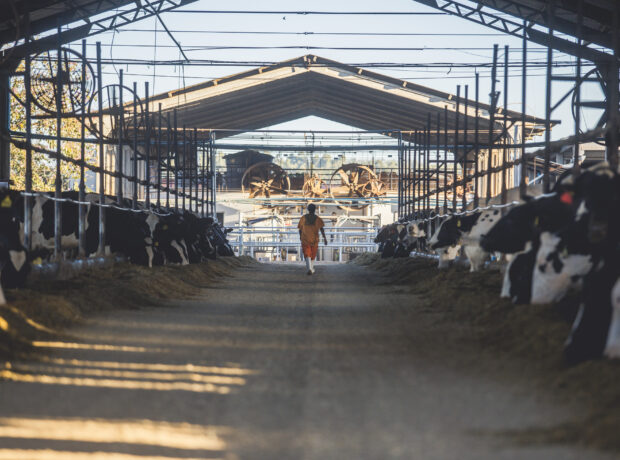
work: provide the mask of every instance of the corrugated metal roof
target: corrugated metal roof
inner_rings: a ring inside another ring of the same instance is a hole
[[[150,100],[150,111],[157,111],[160,103],[164,115],[176,109],[179,127],[185,125],[202,129],[251,131],[306,116],[314,115],[366,130],[381,131],[393,130],[412,131],[425,129],[430,113],[432,128],[436,129],[438,115],[441,119],[443,143],[444,118],[447,114],[449,135],[447,143],[453,143],[457,124],[455,95],[316,56],[306,55],[271,66],[258,68],[232,76],[206,82],[154,96]],[[474,101],[470,100],[465,113],[465,101],[462,97],[459,104],[459,130],[463,130],[466,116],[469,130],[473,132],[475,111]],[[480,103],[479,141],[484,144],[489,136],[488,105]],[[527,132],[532,136],[541,134],[544,129],[544,119],[527,116]],[[519,122],[522,118],[520,112],[508,111],[508,117]],[[233,133],[220,132],[217,137],[224,137]],[[473,143],[473,133],[468,140]],[[501,108],[499,117],[504,118]],[[464,142],[462,133],[459,142]]]

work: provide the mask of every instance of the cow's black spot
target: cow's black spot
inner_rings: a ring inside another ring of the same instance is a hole
[[[495,215],[499,214],[499,210],[494,210],[493,213],[493,215]]]
[[[560,259],[558,253],[554,252],[553,255],[552,259],[554,271],[557,273],[560,273],[564,265],[562,261]]]
[[[546,264],[540,264],[542,265],[538,265],[540,266],[538,267],[541,272],[545,272]]]

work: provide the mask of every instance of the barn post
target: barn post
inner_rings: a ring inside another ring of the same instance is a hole
[[[613,23],[612,32],[614,47],[613,59],[604,68],[604,77],[607,83],[608,88],[606,109],[607,115],[607,132],[605,137],[606,149],[606,158],[613,170],[617,170],[620,161],[618,148],[620,141],[619,137],[620,123],[619,105],[620,101],[619,74],[619,49],[620,32],[618,29],[620,26],[620,5],[616,2],[613,18]]]
[[[465,84],[464,105],[464,119],[463,136],[463,140],[462,177],[463,175],[462,184],[463,189],[462,206],[463,211],[466,207],[466,203],[467,199],[466,195],[468,179],[467,172],[468,155],[469,151],[468,122],[469,96],[468,92],[469,86]]]
[[[426,153],[425,151],[426,159],[425,157],[426,163],[427,185],[427,193],[426,204],[427,211],[430,216],[431,208],[431,176],[430,172],[431,168],[430,157],[431,133],[432,126],[431,125],[431,114],[432,113],[428,112],[427,117],[427,132]]]
[[[134,125],[133,130],[132,175],[132,209],[137,209],[138,193],[138,132],[137,97],[137,82],[133,82],[133,121]]]
[[[156,151],[157,159],[157,181],[156,204],[157,208],[161,208],[161,194],[162,180],[161,149],[162,140],[161,131],[162,112],[161,102],[158,105],[158,116],[157,139],[157,147]]]
[[[414,131],[409,132],[408,144],[408,148],[407,152],[409,164],[409,168],[407,172],[407,192],[409,204],[408,212],[413,218],[415,215],[415,177],[416,179],[415,171],[415,159],[414,161],[415,144]]]
[[[195,211],[198,215],[199,211],[199,204],[201,203],[200,198],[200,193],[198,189],[198,184],[199,182],[198,177],[199,173],[198,166],[199,150],[199,146],[197,129],[195,126],[194,131],[194,137],[193,147],[194,153],[193,157],[195,160],[195,166],[193,169],[195,184],[195,201],[194,205],[195,207]]]
[[[201,187],[201,213],[202,217],[206,217],[206,198],[205,194],[206,190],[206,151],[203,139],[200,143],[202,156],[201,169],[201,175],[200,179]]]
[[[444,108],[444,158],[443,167],[444,171],[443,178],[443,195],[444,193],[443,202],[443,212],[446,213],[448,212],[448,184],[447,186],[448,178],[448,148],[449,144],[448,135],[448,109],[447,104]]]
[[[417,165],[417,155],[418,133],[417,129],[413,134],[412,157],[412,167],[410,183],[412,200],[412,209],[413,213],[417,218],[417,212],[419,207],[417,201],[418,195],[417,191],[418,185],[418,178],[419,173]]]
[[[123,171],[124,173],[123,156],[124,117],[123,96],[123,69],[120,69],[119,74],[119,98],[117,130],[118,134],[118,147],[116,167],[117,179],[116,177],[117,189],[117,203],[120,205],[123,199]],[[116,99],[114,96],[114,106],[116,103]]]
[[[170,210],[170,181],[171,163],[173,134],[172,129],[170,114],[168,111],[167,116],[167,131],[166,142],[167,140],[166,149],[166,208]]]
[[[103,136],[103,109],[102,76],[101,49],[101,42],[96,42],[97,74],[97,83],[98,105],[99,137],[98,141],[99,153],[99,204],[103,205],[105,201],[105,165],[104,150],[105,148]],[[105,215],[103,207],[99,207],[98,220],[98,228],[99,240],[97,252],[100,257],[104,254],[105,242]]]
[[[524,198],[526,194],[526,174],[527,170],[526,163],[526,106],[527,98],[526,94],[527,84],[527,46],[526,21],[524,21],[523,31],[522,52],[522,63],[521,67],[522,71],[521,110],[521,156],[519,185],[520,197]]]
[[[146,160],[145,171],[145,207],[150,210],[150,200],[151,178],[150,164],[151,162],[150,156],[151,144],[151,124],[150,120],[149,97],[149,82],[145,81],[145,103],[144,112],[146,133],[145,134],[145,156]]]
[[[212,217],[216,218],[216,173],[215,169],[216,164],[214,144],[216,139],[216,133],[211,131],[210,140],[210,154],[211,176],[211,193]]]
[[[552,41],[554,33],[554,27],[553,20],[555,13],[555,0],[549,0],[548,5],[548,33],[547,52],[546,75],[546,89],[545,112],[545,145],[543,171],[543,193],[549,193],[550,189],[549,173],[550,165],[551,122],[552,102],[552,68],[553,54]]]
[[[504,51],[504,90],[503,125],[503,145],[502,154],[501,177],[501,203],[505,205],[507,198],[507,169],[506,165],[508,158],[508,150],[507,145],[509,141],[509,136],[507,127],[508,121],[507,107],[508,105],[508,78],[509,56],[509,46],[505,44]]]
[[[31,56],[28,52],[25,57],[24,85],[25,95],[25,110],[26,124],[25,128],[26,132],[25,173],[25,184],[24,211],[24,247],[29,251],[32,245],[32,214],[31,210],[32,198],[32,149],[31,140],[32,122],[31,118],[32,114],[31,71]],[[26,16],[26,26],[27,30],[25,42],[27,45],[30,41],[29,24],[29,13]]]
[[[61,158],[62,150],[62,105],[63,87],[62,56],[61,31],[60,21],[57,28],[58,40],[57,47],[56,104],[56,162],[55,185],[54,218],[54,257],[59,261],[61,253],[62,221],[62,209],[60,200],[62,196]]]
[[[456,105],[455,122],[455,128],[453,154],[453,190],[452,209],[455,213],[457,209],[457,184],[458,180],[457,169],[458,154],[459,138],[459,126],[460,104],[460,94],[461,86],[457,85]]]
[[[578,7],[578,19],[576,35],[577,35],[577,51],[575,71],[575,94],[574,92],[575,102],[574,119],[575,123],[574,128],[573,164],[572,173],[574,176],[578,175],[580,170],[579,161],[580,139],[581,109],[581,67],[582,63],[581,54],[582,41],[583,19],[583,0],[579,0]],[[617,41],[613,43],[617,45]]]
[[[181,163],[182,173],[182,208],[184,212],[186,209],[186,193],[187,159],[187,135],[186,126],[184,123],[182,133],[183,137],[183,141],[182,156],[180,163]]]
[[[436,199],[435,207],[435,211],[438,215],[440,211],[440,161],[440,147],[441,139],[440,141],[441,125],[441,113],[437,111],[436,123],[437,121],[436,134],[436,149],[435,162],[436,176],[435,201]]]
[[[177,109],[175,108],[173,113],[174,125],[174,129],[173,133],[174,139],[173,143],[174,145],[174,182],[175,186],[174,191],[174,207],[176,212],[178,212],[179,196],[179,165],[178,142],[178,138]]]
[[[0,68],[0,132],[3,136],[0,139],[0,183],[6,182],[7,188],[10,184],[10,151],[11,143],[9,134],[10,120],[10,71],[8,67]]]
[[[404,178],[405,170],[403,160],[403,153],[401,149],[399,143],[398,150],[398,220],[403,219],[403,210],[406,204],[405,195],[405,176]]]
[[[486,202],[490,202],[492,187],[492,163],[494,139],[495,123],[495,116],[497,101],[496,86],[497,70],[498,46],[496,43],[493,50],[493,58],[491,76],[491,85],[489,119],[489,134],[487,144],[486,185]]]
[[[475,73],[475,108],[474,131],[474,201],[474,209],[478,208],[479,204],[479,190],[480,180],[478,176],[479,172],[479,102],[479,74]]]
[[[81,91],[81,115],[80,138],[80,167],[79,194],[79,203],[78,208],[79,212],[78,219],[78,253],[80,257],[85,257],[86,253],[85,242],[86,216],[86,207],[81,203],[85,202],[85,150],[85,132],[86,116],[85,111],[86,102],[85,87],[86,73],[87,51],[86,40],[82,40],[82,54],[83,58],[80,87]]]

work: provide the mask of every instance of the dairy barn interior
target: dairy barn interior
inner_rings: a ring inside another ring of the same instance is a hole
[[[619,175],[620,109],[620,4],[614,0],[399,0],[387,2],[235,2],[223,5],[204,0],[4,0],[0,15],[0,364],[0,458],[51,459],[225,458],[230,459],[611,459],[620,456],[620,179]],[[308,215],[312,203],[320,220]]]

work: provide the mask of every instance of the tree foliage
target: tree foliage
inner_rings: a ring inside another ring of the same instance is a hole
[[[56,169],[56,159],[43,153],[32,152],[32,188],[36,191],[51,191],[55,189]],[[31,133],[39,135],[51,136],[51,139],[32,139],[32,145],[56,152],[57,141],[53,139],[57,134],[57,123],[56,119],[32,104]],[[18,137],[25,137],[26,129],[25,87],[23,77],[19,76],[11,79],[12,93],[10,107],[10,129],[17,133]],[[11,179],[16,189],[25,189],[26,155],[25,150],[20,149],[11,144],[10,159],[10,169]],[[63,190],[77,189],[79,185],[80,166],[61,160],[60,170]],[[61,129],[61,137],[81,139],[81,121],[79,117],[62,118]],[[79,160],[81,156],[82,142],[61,141],[61,154]],[[84,143],[86,163],[95,164],[97,153],[95,144]],[[22,66],[19,70],[24,71]]]

